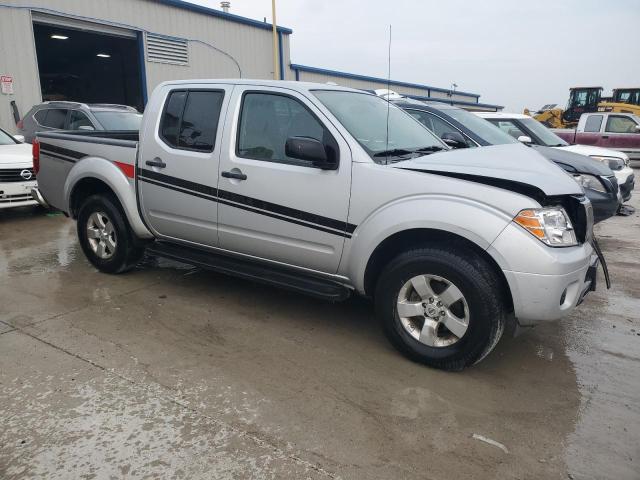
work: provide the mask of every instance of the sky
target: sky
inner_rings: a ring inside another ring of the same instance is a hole
[[[480,102],[505,105],[505,111],[520,112],[526,107],[534,109],[549,103],[566,104],[570,86],[602,86],[606,96],[616,87],[640,87],[640,0],[537,0],[532,2],[499,0],[338,0],[277,0],[277,24],[292,28],[291,45],[291,62],[300,64],[387,78],[389,25],[392,26],[391,49],[391,79],[449,88],[455,81],[459,90],[481,94]],[[271,0],[231,0],[231,13],[271,22]],[[219,0],[190,0],[195,3],[219,9]]]

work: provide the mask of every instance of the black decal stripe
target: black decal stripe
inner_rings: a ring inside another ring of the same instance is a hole
[[[139,177],[139,180],[150,184],[162,187],[182,193],[194,196],[200,198],[216,202],[218,201],[216,197],[214,197],[184,189],[174,186],[163,183],[157,182],[143,177]]]
[[[40,148],[62,155],[76,159],[80,159],[88,155],[77,151],[76,151],[46,143],[40,142]]]
[[[212,187],[182,179],[170,176],[157,172],[145,169],[138,168],[138,175],[153,180],[158,181],[178,187],[185,189],[212,196],[217,197],[218,195],[217,189]]]
[[[41,150],[40,153],[47,156],[54,158],[72,163],[76,163],[76,160],[58,155],[54,153],[43,150]]]
[[[138,168],[138,179],[144,182],[194,196],[256,213],[325,232],[349,238],[357,226],[343,222],[264,201],[222,190],[217,189],[204,185],[145,169]]]
[[[219,190],[218,194],[219,198],[249,206],[257,209],[264,210],[311,223],[343,232],[345,230],[346,222],[340,221],[280,205],[231,192],[223,190]]]
[[[279,215],[253,208],[247,206],[226,201],[222,199],[202,194],[163,183],[154,181],[140,176],[139,180],[150,184],[166,188],[171,190],[190,195],[207,200],[230,206],[281,220],[296,224],[328,233],[338,235],[347,238],[351,238],[350,234],[340,231],[336,231],[324,228],[316,225],[310,224]]]
[[[255,213],[273,218],[279,219],[291,223],[321,231],[327,233],[345,237],[351,239],[351,235],[342,231],[333,230],[299,220],[262,210],[245,205],[231,202],[218,198],[219,203]]]

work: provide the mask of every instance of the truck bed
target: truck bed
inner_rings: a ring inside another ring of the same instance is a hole
[[[39,171],[37,175],[39,188],[41,193],[50,205],[65,212],[69,212],[69,194],[66,190],[66,186],[70,184],[69,177],[80,174],[82,170],[88,168],[99,171],[110,163],[115,164],[128,177],[133,178],[139,133],[131,131],[111,131],[77,132],[42,132],[37,134],[36,138],[39,143],[40,152]]]

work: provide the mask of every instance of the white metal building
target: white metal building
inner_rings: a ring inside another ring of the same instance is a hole
[[[21,116],[40,101],[65,99],[88,102],[121,103],[143,108],[148,95],[157,84],[168,79],[202,78],[273,78],[272,25],[178,0],[0,0],[0,74],[5,82],[0,98],[0,126],[15,131],[13,102]],[[281,78],[288,74],[290,29],[278,27]]]
[[[272,25],[240,16],[178,0],[0,0],[0,78],[2,85],[0,92],[0,126],[14,133],[17,121],[35,104],[48,100],[70,100],[91,103],[116,103],[134,106],[142,110],[152,89],[162,81],[174,79],[201,78],[273,78],[273,58]],[[322,82],[332,81],[342,85],[369,90],[388,87],[386,79],[292,64],[290,60],[290,29],[278,26],[279,78]],[[403,94],[456,104],[465,108],[495,111],[502,107],[478,103],[480,95],[391,80],[391,88]]]
[[[489,111],[500,111],[503,107],[499,105],[488,104],[479,102],[480,94],[447,89],[420,84],[369,76],[295,64],[290,64],[294,80],[324,83],[333,82],[348,87],[368,90],[385,89],[389,88],[397,93],[417,99],[442,102],[462,107],[468,110]]]

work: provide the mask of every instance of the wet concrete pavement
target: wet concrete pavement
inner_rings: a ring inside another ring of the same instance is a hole
[[[62,217],[26,210],[0,213],[0,479],[45,478],[197,478],[494,479],[639,479],[640,471],[640,216],[614,217],[596,228],[613,276],[613,290],[606,292],[603,283],[568,320],[539,327],[515,339],[505,339],[482,364],[460,373],[445,373],[411,363],[390,347],[373,318],[371,305],[357,298],[335,305],[166,261],[150,259],[139,269],[119,277],[100,274],[87,263],[76,242],[74,223]],[[640,208],[640,197],[631,202]]]

